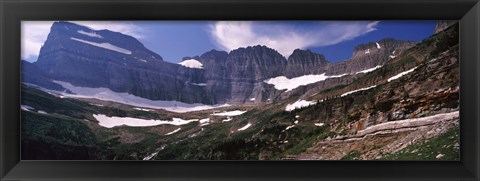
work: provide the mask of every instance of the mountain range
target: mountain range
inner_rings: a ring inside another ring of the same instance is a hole
[[[34,63],[22,61],[21,133],[22,159],[27,160],[269,160],[447,160],[460,160],[460,135],[459,128],[460,90],[459,25],[437,25],[438,32],[419,42],[396,40],[389,38],[356,46],[349,60],[332,63],[322,55],[308,50],[295,49],[289,57],[283,56],[273,49],[263,46],[254,46],[239,48],[229,52],[212,50],[198,56],[186,57],[179,63],[166,62],[160,56],[149,50],[133,37],[106,30],[97,31],[67,22],[58,22],[53,25],[47,40],[41,50],[38,61]]]
[[[107,88],[116,92],[123,92],[152,100],[174,100],[187,103],[200,103],[207,104],[265,102],[283,99],[295,94],[305,94],[308,90],[303,85],[292,88],[291,92],[284,89],[277,89],[275,84],[266,83],[270,79],[284,77],[291,80],[308,75],[321,75],[339,77],[335,83],[322,82],[323,88],[334,86],[348,78],[366,70],[381,66],[415,44],[415,42],[387,38],[374,42],[358,45],[355,49],[350,59],[335,63],[328,62],[323,55],[307,50],[296,49],[287,59],[275,50],[265,46],[258,45],[235,49],[230,52],[211,50],[199,56],[191,57],[185,57],[183,62],[178,64],[164,61],[161,56],[147,49],[143,44],[133,37],[108,30],[93,30],[87,27],[68,22],[55,22],[45,43],[42,47],[37,61],[33,63],[23,62],[23,82],[39,85],[49,89],[62,90],[62,86],[57,84],[52,80],[68,82],[77,87]],[[313,86],[319,81],[312,81]]]

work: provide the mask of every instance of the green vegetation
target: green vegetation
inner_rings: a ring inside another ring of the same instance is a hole
[[[75,119],[59,117],[24,111],[22,111],[22,137],[22,159],[96,159],[96,139],[94,134],[86,125]]]
[[[341,160],[358,160],[362,154],[360,151],[355,150],[350,152],[345,156],[340,159]]]
[[[459,146],[460,138],[459,140],[460,133],[459,126],[452,128],[445,133],[440,135],[425,142],[410,145],[396,153],[384,155],[382,160],[459,160],[460,156],[459,150]]]
[[[328,137],[332,137],[336,135],[336,133],[330,131],[328,127],[329,126],[322,126],[317,128],[312,132],[306,133],[306,135],[302,135],[304,139],[300,139],[296,145],[277,156],[275,159],[279,159],[286,156],[291,155],[296,155],[304,151],[318,141],[326,139]],[[302,128],[300,128],[295,127],[289,130],[296,131],[298,134],[301,129]]]

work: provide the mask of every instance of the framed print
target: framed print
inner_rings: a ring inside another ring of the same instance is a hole
[[[5,180],[33,180],[58,179],[65,180],[117,179],[138,180],[146,179],[209,180],[372,180],[479,180],[478,124],[479,96],[479,6],[478,1],[394,1],[390,2],[310,1],[104,1],[1,1],[1,122],[1,178]]]

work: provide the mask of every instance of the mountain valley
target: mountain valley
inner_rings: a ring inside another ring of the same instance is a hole
[[[159,55],[147,49],[135,38],[108,30],[92,30],[86,27],[67,22],[55,22],[41,50],[38,61],[33,63],[22,61],[22,159],[33,160],[248,160],[459,160],[459,116],[460,104],[459,35],[458,24],[444,25],[430,37],[420,42],[384,38],[376,42],[358,45],[352,54],[352,58],[335,63],[329,62],[323,55],[307,50],[297,49],[287,58],[271,48],[259,45],[236,49],[229,52],[212,50],[198,56],[186,57],[178,64],[167,62]]]

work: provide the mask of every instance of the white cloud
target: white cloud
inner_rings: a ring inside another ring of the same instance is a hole
[[[50,31],[50,29],[54,21],[22,21],[21,26],[21,59],[27,59],[38,56],[41,47],[45,42]],[[130,22],[104,21],[71,21],[74,23],[80,24],[88,27],[92,29],[97,30],[107,29],[113,31],[120,32],[124,34],[130,35],[138,39],[144,38],[143,29],[137,26]]]
[[[328,22],[317,22],[308,24],[304,27],[300,26],[292,26],[292,23],[286,24],[274,22],[231,21],[220,21],[213,24],[210,28],[210,32],[213,39],[218,46],[223,49],[229,51],[242,47],[258,45],[264,45],[274,49],[286,57],[287,57],[297,48],[303,49],[311,47],[318,47],[336,44],[348,40],[358,37],[372,31],[376,30],[376,27],[379,22],[358,21],[346,22],[348,21]]]

